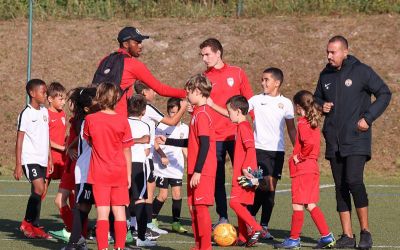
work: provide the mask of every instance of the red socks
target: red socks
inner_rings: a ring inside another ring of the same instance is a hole
[[[319,207],[315,207],[310,213],[313,220],[318,229],[321,236],[325,236],[329,234],[329,228],[326,222],[324,215]]]
[[[262,227],[261,227],[250,213],[248,209],[242,204],[238,202],[230,202],[229,204],[236,214],[238,218],[239,220],[239,218],[245,222],[245,223],[251,227],[253,231],[258,231],[262,230]],[[247,228],[246,231],[247,233]]]
[[[71,209],[68,205],[66,205],[59,209],[60,215],[68,232],[71,232],[72,229],[73,217]]]
[[[125,247],[125,243],[127,231],[127,225],[126,221],[116,221],[114,222],[115,234],[115,248],[119,248],[124,249]]]
[[[193,206],[191,210],[190,208],[190,212],[192,220],[192,228],[195,241],[196,248],[199,249],[200,249],[200,241],[198,229],[198,226],[196,214],[194,210],[197,207]]]
[[[196,205],[194,209],[195,209],[194,213],[196,217],[196,220],[198,228],[198,236],[200,245],[199,249],[202,250],[207,250],[212,249],[211,238],[211,227],[212,229],[211,218],[208,210],[208,206],[204,205]]]
[[[108,249],[108,239],[109,225],[109,221],[107,220],[97,220],[96,234],[96,238],[97,244],[99,250]]]
[[[294,212],[293,210],[291,226],[290,238],[294,239],[298,239],[300,236],[304,220],[304,211],[299,211],[295,210]]]

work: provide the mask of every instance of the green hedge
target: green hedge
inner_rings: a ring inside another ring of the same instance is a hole
[[[159,17],[185,17],[189,18],[204,17],[235,17],[238,13],[238,5],[242,17],[259,17],[267,15],[313,14],[320,15],[342,14],[347,15],[358,13],[372,14],[391,13],[400,13],[400,0],[290,0],[34,0],[34,6],[35,18],[45,19],[50,18],[97,18],[102,19],[132,17],[138,18]],[[29,0],[0,0],[0,19],[26,18],[28,11]],[[238,4],[241,1],[243,5]]]

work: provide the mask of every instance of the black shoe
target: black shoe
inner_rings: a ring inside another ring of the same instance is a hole
[[[261,229],[260,231],[256,231],[251,235],[246,243],[246,247],[250,247],[256,244],[257,243],[262,231]]]
[[[146,229],[145,238],[151,240],[155,240],[160,237],[160,234],[156,232],[151,230],[151,229],[148,228]]]
[[[358,247],[359,249],[363,250],[367,250],[371,248],[372,248],[373,243],[372,241],[372,237],[370,232],[364,229],[360,233],[360,241]]]
[[[68,243],[68,245],[60,250],[88,250],[85,238],[81,236],[81,237],[78,241],[77,243]]]
[[[337,241],[336,240],[335,248],[340,248],[338,249],[347,248],[356,248],[356,239],[354,234],[353,237],[354,238],[351,238],[344,234],[343,233]]]

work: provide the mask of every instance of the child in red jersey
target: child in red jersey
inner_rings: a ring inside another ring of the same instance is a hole
[[[238,218],[239,237],[236,245],[249,247],[256,244],[261,233],[262,228],[250,213],[246,206],[253,204],[255,192],[254,188],[245,188],[239,185],[238,178],[243,175],[248,179],[252,179],[254,178],[249,171],[254,171],[257,169],[256,154],[253,133],[250,123],[247,121],[246,116],[248,112],[249,106],[248,102],[244,96],[237,95],[228,99],[227,104],[227,108],[230,120],[234,123],[238,124],[235,142],[234,153],[233,173],[232,182],[231,197],[229,205],[235,212]],[[252,232],[251,237],[247,238],[247,226],[250,226]]]
[[[311,216],[321,235],[316,247],[316,249],[329,248],[334,246],[335,242],[333,235],[330,231],[322,212],[316,204],[319,200],[319,168],[317,162],[320,150],[320,131],[318,127],[320,115],[317,105],[314,101],[312,93],[304,90],[297,92],[293,99],[295,106],[296,112],[299,116],[298,121],[298,128],[293,153],[289,160],[289,169],[292,182],[291,193],[292,191],[292,204],[293,210],[290,237],[285,239],[282,243],[275,245],[275,248],[283,248],[288,249],[300,247],[300,236],[304,219],[304,214],[303,210],[304,206],[310,212]]]
[[[92,148],[88,178],[88,183],[92,184],[95,202],[97,209],[97,217],[96,238],[99,249],[108,249],[108,241],[110,205],[115,218],[114,226],[115,234],[115,249],[124,249],[125,245],[125,238],[127,233],[125,207],[129,204],[129,195],[128,190],[130,186],[131,176],[131,148],[133,141],[129,124],[126,117],[116,113],[114,110],[120,95],[119,89],[114,85],[110,83],[103,83],[98,86],[92,109],[99,109],[100,111],[86,116],[83,132],[83,138],[88,141]]]
[[[189,131],[188,154],[188,170],[187,174],[188,192],[187,190],[189,208],[192,220],[192,227],[196,244],[196,249],[207,250],[212,248],[211,241],[211,220],[208,207],[214,205],[214,190],[217,160],[216,157],[216,146],[214,125],[210,113],[214,112],[207,104],[207,98],[209,97],[212,87],[211,82],[204,76],[199,74],[194,76],[186,83],[185,88],[188,94],[188,99],[191,104],[195,106],[192,115]]]
[[[57,193],[55,199],[55,203],[59,210],[61,219],[63,220],[65,227],[61,230],[53,231],[49,231],[50,235],[67,243],[71,234],[73,219],[73,214],[72,209],[75,204],[75,179],[74,172],[77,156],[78,135],[85,113],[78,101],[83,90],[83,87],[78,87],[69,91],[68,96],[68,101],[69,107],[72,113],[72,116],[69,121],[70,125],[69,132],[66,142],[66,149],[65,170],[62,175]]]
[[[47,98],[49,105],[48,109],[49,117],[49,131],[51,150],[52,157],[53,161],[54,169],[52,173],[47,175],[48,180],[46,185],[48,186],[51,180],[55,180],[60,179],[65,169],[65,153],[66,145],[65,147],[66,131],[66,116],[63,108],[66,102],[66,90],[63,85],[57,82],[52,82],[47,90]]]

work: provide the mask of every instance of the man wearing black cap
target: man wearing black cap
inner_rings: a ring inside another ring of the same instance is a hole
[[[162,83],[153,76],[145,64],[136,59],[136,58],[140,56],[142,51],[142,41],[149,38],[150,36],[142,35],[138,29],[134,27],[124,27],[119,33],[117,39],[119,43],[119,48],[118,52],[128,56],[124,59],[124,69],[120,86],[123,90],[128,88],[127,95],[131,96],[133,92],[131,87],[137,79],[141,81],[151,88],[161,96],[182,98],[186,97],[186,91],[182,89],[177,89]],[[116,108],[116,112],[122,114],[127,115],[127,104],[126,102],[127,98],[121,98]]]

